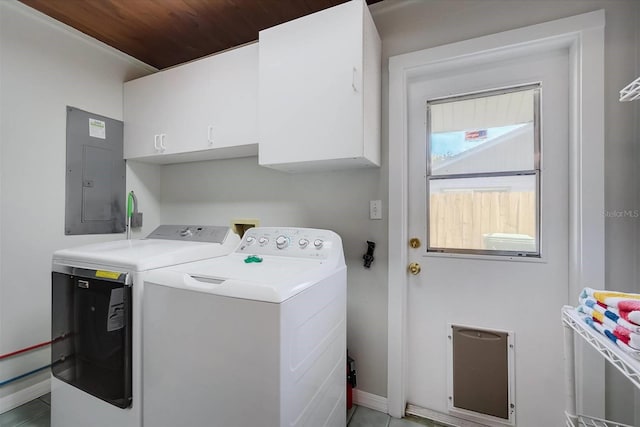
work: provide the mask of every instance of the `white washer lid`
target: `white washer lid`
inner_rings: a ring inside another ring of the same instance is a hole
[[[174,265],[187,262],[225,255],[233,251],[239,242],[239,236],[229,232],[223,244],[217,243],[190,242],[156,239],[122,240],[92,244],[78,247],[58,250],[53,255],[53,264],[77,266],[83,267],[110,268],[123,271],[142,271]]]
[[[323,260],[319,260],[272,256],[264,256],[262,262],[245,263],[246,255],[234,253],[227,256],[184,264],[152,271],[145,278],[145,283],[152,283],[179,289],[183,289],[223,296],[277,303],[281,303],[331,275],[342,273],[346,281],[346,267],[342,264],[338,265]]]

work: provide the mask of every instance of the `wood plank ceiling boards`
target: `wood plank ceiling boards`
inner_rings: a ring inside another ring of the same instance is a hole
[[[19,0],[23,3],[43,13],[158,69],[163,69],[199,58],[256,40],[260,30],[343,3],[348,0]],[[382,0],[367,0],[368,5]]]

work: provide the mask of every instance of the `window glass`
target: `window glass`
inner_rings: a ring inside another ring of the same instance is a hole
[[[447,101],[429,105],[430,131],[429,135],[430,155],[430,170],[432,175],[446,175],[464,173],[516,171],[534,169],[534,151],[535,137],[534,114],[534,89],[525,90],[460,100]]]
[[[428,251],[437,252],[482,253],[492,254],[539,256],[540,216],[539,202],[540,196],[539,85],[528,86],[432,101],[427,103],[427,184]]]
[[[503,176],[442,179],[429,180],[429,222],[430,226],[429,245],[432,249],[489,250],[497,251],[537,252],[537,226],[536,175]]]

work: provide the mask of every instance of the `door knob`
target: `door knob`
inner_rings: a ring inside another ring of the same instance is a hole
[[[420,247],[421,246],[421,242],[419,238],[414,238],[416,237],[409,239],[409,243],[410,247],[415,249]]]
[[[418,263],[412,262],[414,263],[409,264],[408,269],[409,272],[413,275],[417,275],[420,273],[421,269],[420,265]]]

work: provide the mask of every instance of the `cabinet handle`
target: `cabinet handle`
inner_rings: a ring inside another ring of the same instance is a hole
[[[213,126],[208,126],[207,135],[207,139],[209,144],[213,144],[213,140],[212,136],[213,132]]]
[[[160,135],[156,134],[155,136],[154,134],[154,148],[158,151],[160,151],[159,140]]]
[[[358,92],[358,90],[356,86],[357,71],[356,67],[353,67],[352,74],[352,88],[354,92]]]
[[[162,151],[166,150],[165,140],[166,136],[166,134],[160,134],[160,139],[159,137],[160,142],[160,146],[162,150]]]

